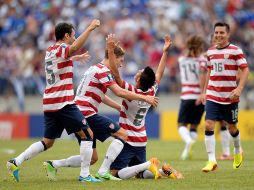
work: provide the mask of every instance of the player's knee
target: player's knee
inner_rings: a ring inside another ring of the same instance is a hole
[[[46,150],[52,147],[54,143],[54,140],[50,139],[43,139],[43,141],[41,141],[44,147],[44,150]]]
[[[118,138],[125,142],[127,141],[128,135],[126,131],[124,129],[122,133],[121,132]]]
[[[206,120],[205,125],[206,130],[209,131],[213,131],[214,130],[215,122],[210,120]]]
[[[116,138],[122,140],[120,141],[126,142],[128,137],[127,131],[122,128],[121,128],[115,133],[111,135]]]
[[[238,130],[236,126],[237,125],[228,125],[228,130],[231,135],[234,135]]]
[[[111,174],[116,177],[120,177],[118,175],[118,170],[113,170],[115,169],[111,170]]]
[[[93,138],[93,133],[90,128],[86,129],[85,129],[77,133],[77,134],[80,138],[82,140],[92,140]]]

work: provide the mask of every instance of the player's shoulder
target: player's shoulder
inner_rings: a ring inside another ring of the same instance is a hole
[[[231,43],[228,47],[228,49],[229,49],[236,52],[237,53],[242,52],[242,50],[239,46],[232,44]]]
[[[210,46],[207,51],[207,55],[209,51],[213,51],[217,49],[216,46],[217,45],[212,45],[214,46]]]
[[[180,63],[186,61],[188,58],[189,57],[183,54],[181,54],[178,58],[178,62]]]
[[[200,61],[207,61],[207,54],[202,54],[196,58],[199,60]]]
[[[98,63],[92,66],[97,69],[98,72],[106,72],[111,70],[102,63]]]

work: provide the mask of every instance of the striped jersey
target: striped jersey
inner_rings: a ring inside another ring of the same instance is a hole
[[[127,143],[133,146],[146,146],[147,142],[147,137],[145,125],[145,117],[151,105],[143,101],[134,100],[132,101],[124,99],[122,102],[122,106],[120,114],[119,123],[120,127],[121,127],[127,131],[128,136]],[[134,85],[129,84],[125,81],[123,81],[122,87],[127,90],[140,94],[154,96],[158,88],[158,83],[157,83],[145,92],[144,93],[141,89],[137,89]]]
[[[51,46],[46,50],[45,61],[46,84],[46,86],[43,97],[43,112],[54,112],[61,109],[66,105],[74,103],[73,74],[73,65],[72,60],[68,57],[69,45],[63,43],[61,44],[56,44]]]
[[[248,67],[247,62],[243,53],[242,49],[232,44],[230,44],[224,48],[220,49],[216,48],[216,46],[209,48],[207,52],[208,63],[208,67],[211,71],[207,88],[206,95],[206,99],[215,102],[222,104],[228,104],[236,102],[239,102],[239,99],[234,100],[230,100],[230,95],[231,91],[235,89],[237,85],[236,81],[239,68],[242,69]]]
[[[107,91],[107,88],[111,85],[116,84],[116,83],[110,71],[106,66],[101,63],[92,66],[85,72],[77,89],[75,100],[75,102],[80,110],[86,118],[90,117],[98,112],[98,107],[104,98]]]
[[[180,98],[184,100],[195,99],[193,100],[198,99],[201,93],[199,77],[200,73],[206,71],[207,69],[207,60],[204,56],[194,57],[180,56],[178,60],[179,64],[180,73],[181,85],[181,94]]]

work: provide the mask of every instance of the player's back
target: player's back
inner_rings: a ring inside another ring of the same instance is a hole
[[[68,104],[73,104],[74,97],[73,80],[73,65],[72,61],[68,56],[69,46],[64,43],[60,44],[56,44],[49,47],[46,52],[45,59],[46,86],[43,97],[43,108],[44,112],[49,112],[56,111]]]
[[[197,99],[200,95],[201,92],[200,85],[199,77],[201,70],[206,70],[207,62],[206,58],[204,56],[194,57],[181,56],[178,61],[179,63],[180,74],[181,84],[181,99]]]
[[[107,91],[108,86],[109,86],[115,83],[110,71],[106,66],[101,63],[98,63],[98,64],[91,66],[84,74],[78,87],[75,99],[75,102],[83,114],[87,117],[91,116],[97,113],[98,111],[98,107],[104,98]]]
[[[147,142],[147,138],[145,126],[145,118],[151,105],[143,101],[139,101],[135,100],[131,101],[124,99],[122,102],[122,108],[120,114],[119,122],[120,126],[126,130],[127,130],[128,136],[127,143],[128,143],[133,146],[145,146]],[[138,94],[148,95],[155,96],[156,90],[157,92],[158,87],[157,83],[152,87],[145,92],[144,92],[140,89],[138,89],[134,86],[124,81],[124,83],[123,87],[128,90],[134,92]]]

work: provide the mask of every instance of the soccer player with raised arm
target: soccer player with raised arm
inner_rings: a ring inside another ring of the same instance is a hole
[[[18,182],[19,180],[19,167],[23,162],[32,158],[52,147],[55,141],[55,139],[60,137],[65,128],[68,134],[75,133],[81,138],[80,146],[81,168],[79,180],[82,181],[94,181],[92,182],[100,181],[90,175],[89,168],[92,155],[92,140],[93,136],[92,132],[86,124],[86,119],[77,107],[74,102],[73,68],[73,64],[72,60],[78,60],[82,59],[82,55],[74,56],[73,55],[77,50],[81,48],[86,41],[92,31],[100,25],[100,21],[95,19],[90,24],[86,30],[76,39],[75,36],[75,31],[72,25],[68,23],[60,23],[56,25],[55,30],[56,43],[48,48],[46,51],[45,60],[46,84],[46,88],[44,92],[43,99],[44,122],[45,124],[43,140],[32,144],[23,152],[15,158],[8,161],[6,166],[11,176]]]
[[[133,101],[126,97],[122,102],[122,108],[120,113],[119,126],[127,131],[128,137],[123,149],[111,166],[111,173],[116,176],[122,179],[127,179],[138,175],[142,178],[154,178],[156,179],[162,175],[171,178],[179,178],[181,174],[173,169],[170,165],[164,164],[161,170],[158,170],[159,159],[153,158],[146,162],[146,150],[147,138],[145,124],[145,117],[151,105],[143,101]],[[132,85],[123,80],[122,79],[118,71],[117,62],[114,56],[114,49],[117,45],[114,35],[108,35],[107,42],[111,69],[117,83],[123,88],[130,91],[147,96],[150,95],[155,96],[160,81],[163,75],[166,63],[168,52],[168,50],[172,43],[170,37],[166,35],[163,50],[163,54],[156,73],[149,67],[139,71],[135,76],[136,86]]]
[[[109,63],[108,54],[108,50],[105,51],[105,58],[99,63],[92,66],[85,72],[77,89],[76,97],[75,98],[75,102],[85,117],[88,124],[92,131],[94,135],[94,139],[97,139],[102,142],[111,136],[115,137],[108,149],[104,160],[95,177],[99,179],[108,180],[121,180],[111,175],[109,171],[111,163],[112,163],[121,151],[127,138],[127,134],[125,130],[118,125],[117,123],[106,117],[98,114],[98,108],[102,101],[105,103],[105,95],[109,89],[116,95],[123,98],[131,100],[137,100],[142,101],[150,105],[157,106],[158,102],[158,98],[153,96],[149,96],[133,92],[123,89],[118,85],[116,83],[112,75],[110,70],[111,68]],[[114,53],[116,57],[116,62],[118,68],[123,64],[124,60],[124,52],[122,48],[117,46],[114,50]],[[53,172],[53,177],[57,168],[55,166],[56,161],[47,161],[48,164],[51,164],[51,169],[55,172],[47,171],[49,177]],[[119,110],[118,105],[111,100],[107,97],[107,104]]]
[[[238,115],[238,106],[239,98],[247,80],[249,72],[248,65],[244,55],[242,49],[237,46],[232,44],[229,41],[230,31],[230,27],[227,23],[219,22],[214,25],[214,35],[216,46],[209,48],[207,52],[208,64],[208,72],[203,94],[202,97],[202,101],[205,105],[206,116],[205,119],[205,144],[208,155],[208,161],[206,165],[202,170],[204,172],[210,172],[216,170],[218,166],[215,155],[215,140],[214,129],[216,120],[222,119],[227,122],[227,126],[233,140],[234,150],[234,155],[233,168],[237,169],[241,166],[243,159],[242,154],[240,150],[241,146],[240,141],[240,133],[237,127]],[[241,74],[239,77],[239,82],[237,85],[237,77],[239,68],[241,70]]]

